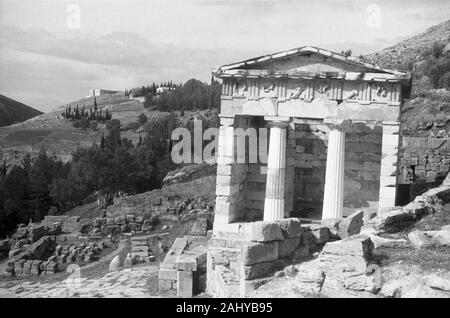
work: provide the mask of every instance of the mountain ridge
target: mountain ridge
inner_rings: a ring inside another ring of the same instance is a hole
[[[0,127],[7,126],[25,121],[39,115],[43,114],[42,112],[22,103],[15,100],[4,95],[0,94]]]

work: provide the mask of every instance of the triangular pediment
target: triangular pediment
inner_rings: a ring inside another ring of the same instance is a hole
[[[380,73],[398,75],[403,75],[403,73],[382,68],[376,65],[357,58],[349,57],[336,53],[322,49],[313,47],[302,47],[299,48],[258,57],[227,65],[221,66],[217,70],[223,72],[241,70],[257,70],[273,72],[290,73]]]

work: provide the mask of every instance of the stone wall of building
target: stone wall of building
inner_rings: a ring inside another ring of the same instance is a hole
[[[311,224],[301,224],[300,220],[295,218],[288,218],[282,220],[267,222],[260,221],[248,223],[245,230],[240,233],[233,233],[215,232],[208,242],[207,275],[207,293],[215,297],[223,297],[227,298],[244,297],[271,278],[274,272],[279,270],[296,260],[303,260],[319,250],[327,241],[332,240],[332,235],[326,226]]]
[[[286,216],[293,212],[292,216],[306,218],[320,218],[322,211],[327,157],[328,127],[320,121],[315,122],[308,119],[308,123],[299,123],[289,126],[287,135],[286,156],[285,203]],[[369,213],[377,211],[379,194],[381,161],[382,126],[370,127],[363,124],[353,124],[351,132],[346,134],[345,180],[344,203],[344,214],[349,216],[355,209],[364,208]],[[240,219],[250,221],[262,220],[266,187],[266,164],[258,162],[247,165],[245,186],[239,196],[245,196],[245,213]],[[259,128],[258,121],[250,121],[251,127]]]
[[[379,180],[380,173],[382,129],[379,125],[372,128],[362,124],[353,124],[351,133],[346,133],[345,168],[344,215],[350,215],[355,209],[362,208],[375,212],[378,208]],[[295,152],[291,160],[295,160],[294,206],[295,216],[308,217],[320,217],[323,203],[327,156],[328,130],[327,125],[319,124],[297,124],[295,130]]]
[[[406,190],[401,191],[399,199],[403,202],[408,202],[416,196],[424,192],[430,188],[440,184],[450,170],[450,138],[431,138],[409,137],[406,136],[402,138],[402,146],[400,151],[399,178],[399,185],[408,185],[399,187]]]

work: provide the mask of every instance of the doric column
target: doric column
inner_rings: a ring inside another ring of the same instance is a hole
[[[344,126],[334,125],[329,125],[329,132],[326,169],[325,185],[324,194],[322,215],[322,219],[339,218],[343,218],[344,187],[345,148],[345,133]]]
[[[381,211],[385,208],[394,207],[396,204],[397,170],[398,162],[399,132],[400,128],[398,123],[387,124],[383,122],[382,149],[382,153],[380,177],[379,202],[379,211]]]
[[[269,121],[270,129],[269,151],[268,156],[266,187],[266,194],[264,206],[264,221],[272,221],[282,219],[284,218],[285,198],[285,179],[286,157],[286,133],[289,122],[289,118],[283,117],[265,117],[265,119]]]

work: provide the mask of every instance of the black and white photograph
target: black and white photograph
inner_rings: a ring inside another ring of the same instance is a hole
[[[450,1],[433,0],[0,0],[0,298],[145,298],[168,313],[194,313],[204,316],[214,313],[280,313],[284,306],[278,299],[331,298],[377,299],[396,298],[450,298]]]

